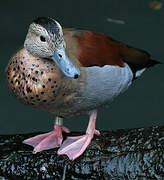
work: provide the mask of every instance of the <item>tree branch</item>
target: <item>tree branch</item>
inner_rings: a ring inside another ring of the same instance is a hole
[[[155,179],[164,180],[164,126],[159,127],[143,128],[136,129],[118,130],[110,132],[101,132],[101,136],[95,136],[94,139],[83,155],[75,161],[71,161],[65,156],[57,156],[57,149],[50,150],[35,154],[32,154],[32,147],[22,144],[22,141],[27,138],[38,134],[38,133],[18,135],[0,135],[0,180],[23,180],[59,179],[82,179],[123,180],[133,180],[131,179],[140,180],[153,180]],[[75,133],[75,132],[68,135],[79,135],[82,133]]]

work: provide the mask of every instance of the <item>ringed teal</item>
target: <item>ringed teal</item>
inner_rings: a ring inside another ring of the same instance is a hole
[[[115,97],[126,90],[136,78],[140,76],[145,69],[160,63],[151,59],[149,54],[145,51],[128,46],[120,42],[114,40],[109,37],[102,34],[85,30],[80,30],[68,28],[62,29],[61,25],[54,19],[45,17],[41,17],[33,21],[29,28],[23,47],[21,48],[13,55],[8,64],[6,70],[8,86],[12,93],[23,103],[40,109],[56,115],[56,119],[53,131],[33,137],[23,141],[23,143],[30,145],[34,147],[34,153],[53,148],[60,147],[57,154],[61,155],[66,154],[72,161],[80,156],[86,149],[95,134],[100,135],[99,131],[95,129],[95,125],[97,116],[97,109],[103,105],[111,103]],[[62,131],[71,132],[63,124],[63,120],[68,117],[74,116],[87,113],[90,117],[89,124],[85,135],[76,137],[68,137],[63,143]]]

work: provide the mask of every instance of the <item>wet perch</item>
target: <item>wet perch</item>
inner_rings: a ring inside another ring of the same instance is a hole
[[[24,139],[37,134],[15,135],[0,135],[0,179],[5,180],[18,179],[24,179],[36,180],[45,179],[108,179],[112,180],[133,179],[137,180],[157,179],[161,180],[164,179],[164,126],[161,127],[143,128],[136,129],[120,130],[109,132],[101,132],[101,136],[95,136],[94,139],[85,152],[81,157],[74,161],[70,161],[66,156],[57,156],[57,150],[53,149],[36,154],[32,154],[32,148],[21,143]],[[78,135],[81,133],[71,133],[71,135]]]

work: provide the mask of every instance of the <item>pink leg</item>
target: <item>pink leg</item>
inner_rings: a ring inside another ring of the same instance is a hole
[[[61,155],[65,154],[70,158],[68,159],[73,160],[77,158],[81,155],[82,155],[84,151],[85,151],[87,147],[90,143],[93,138],[94,134],[99,135],[100,133],[99,131],[95,129],[95,125],[97,116],[97,110],[91,112],[89,123],[86,133],[86,135],[74,137],[68,137],[64,142],[58,151],[58,154]]]
[[[69,133],[70,131],[66,127],[59,125],[55,125],[54,128],[54,130],[48,133],[46,133],[39,135],[33,137],[25,140],[24,139],[23,143],[30,145],[34,147],[33,153],[35,153],[45,150],[55,148],[60,146],[62,142],[63,138],[62,135],[62,131],[65,131],[63,132]]]

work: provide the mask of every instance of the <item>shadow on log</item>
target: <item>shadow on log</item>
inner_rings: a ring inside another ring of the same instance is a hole
[[[101,136],[95,136],[94,139],[83,155],[75,161],[71,161],[65,156],[57,156],[57,149],[50,150],[35,154],[32,154],[32,147],[22,144],[23,140],[39,133],[16,135],[0,135],[0,180],[40,180],[45,179],[58,180],[71,179],[75,180],[84,179],[119,180],[160,180],[164,180],[164,126],[160,127],[142,128],[136,129],[118,130],[110,132],[101,132]],[[71,133],[71,135],[81,135],[81,133]]]

